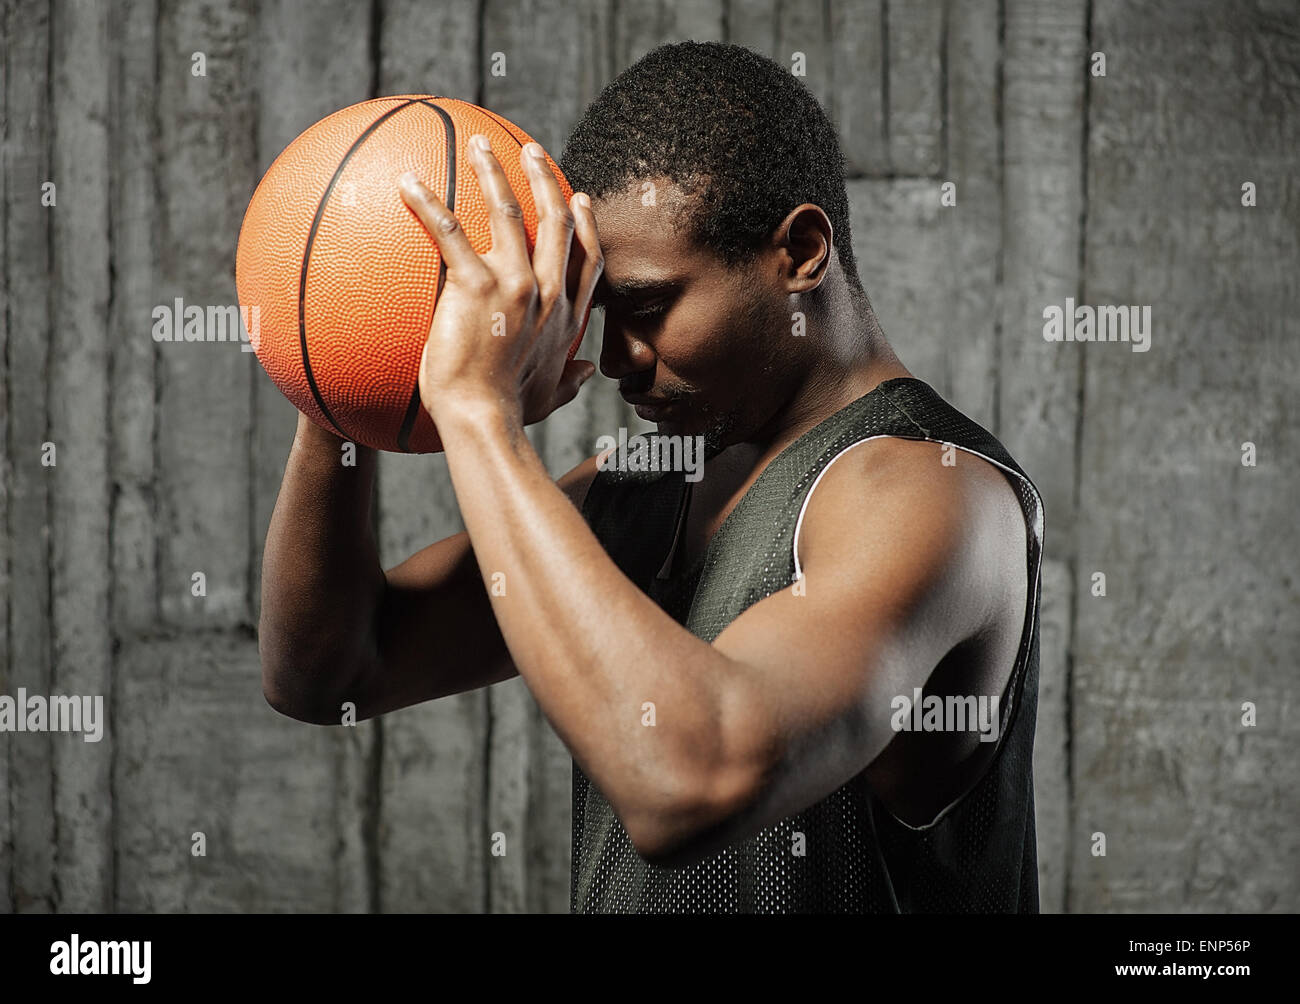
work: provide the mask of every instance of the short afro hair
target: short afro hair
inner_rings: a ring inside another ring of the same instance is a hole
[[[848,283],[863,293],[852,248],[843,158],[834,127],[812,93],[783,66],[739,44],[684,41],[654,48],[608,84],[585,112],[570,136],[559,164],[573,188],[596,199],[623,190],[636,180],[658,176],[670,178],[693,200],[684,225],[693,241],[733,265],[754,260],[759,247],[793,208],[806,202],[820,206],[832,222],[834,246]]]

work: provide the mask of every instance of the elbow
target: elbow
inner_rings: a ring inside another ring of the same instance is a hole
[[[688,867],[717,853],[745,835],[740,829],[745,807],[753,803],[754,785],[750,783],[750,774],[746,771],[714,776],[706,782],[691,786],[671,801],[654,806],[644,806],[628,814],[625,829],[638,856],[651,865],[672,869]]]
[[[261,657],[263,696],[269,706],[278,713],[295,721],[317,725],[342,725],[346,719],[346,702],[334,688],[327,688],[317,682],[325,678],[325,674],[307,670],[289,660],[269,657],[264,652]],[[352,720],[357,720],[354,712]]]
[[[757,832],[762,803],[783,758],[782,744],[770,738],[771,730],[763,727],[766,720],[746,715],[731,727],[720,729],[712,744],[703,750],[698,746],[676,758],[677,768],[657,788],[660,794],[657,805],[644,799],[632,802],[624,824],[637,855],[650,864],[675,870],[686,867],[712,856]]]
[[[675,814],[675,819],[661,816],[652,820],[643,819],[625,827],[634,849],[641,859],[652,866],[669,869],[682,869],[705,859],[726,845],[710,839],[710,834],[718,832],[719,825],[703,825],[697,821],[703,816],[697,810]]]
[[[627,827],[630,840],[637,855],[648,864],[659,868],[676,869],[686,867],[703,858],[697,851],[693,836],[683,831],[670,832],[662,827],[657,828],[640,825],[635,830]]]
[[[327,726],[344,724],[348,720],[346,702],[342,701],[322,700],[316,695],[303,695],[263,675],[263,695],[268,705],[276,712],[290,719],[307,724]],[[354,713],[352,720],[357,720]]]
[[[302,703],[282,681],[276,673],[269,671],[264,663],[262,681],[264,698],[269,706],[279,714],[297,721],[304,721],[305,717]]]

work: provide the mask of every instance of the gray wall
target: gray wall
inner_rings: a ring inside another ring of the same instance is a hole
[[[68,734],[4,734],[0,774],[0,911],[564,911],[568,904],[570,760],[519,679],[351,728],[315,728],[278,717],[262,700],[255,635],[261,547],[296,417],[251,356],[222,345],[157,345],[149,334],[154,305],[234,303],[233,261],[240,218],[261,172],[296,134],[329,111],[373,95],[414,91],[463,95],[510,117],[558,155],[570,125],[606,80],[661,40],[723,38],[750,45],[788,65],[794,51],[844,136],[860,269],[888,334],[910,369],[1000,436],[1044,492],[1048,519],[1036,781],[1044,911],[1293,911],[1300,907],[1296,748],[1297,562],[1297,361],[1300,258],[1300,13],[1291,1],[1126,4],[1116,0],[581,2],[209,2],[4,3],[2,365],[0,436],[5,442],[0,693],[104,694],[109,732],[97,745]],[[387,565],[460,526],[442,458],[384,456],[377,495],[383,557]],[[1152,345],[1046,343],[1041,311],[1069,296],[1081,303],[1151,305]],[[636,421],[606,384],[531,433],[555,473],[590,453],[600,432]],[[507,77],[486,76],[487,53],[507,53]],[[206,573],[207,597],[190,596],[192,572]],[[207,54],[207,77],[190,75],[192,52]],[[1089,75],[1089,55],[1106,53],[1106,76]],[[957,184],[957,206],[940,205],[942,182]],[[601,336],[596,317],[583,354],[594,359]],[[57,183],[57,206],[41,205],[42,182]],[[490,855],[494,831],[507,834],[507,856]],[[44,442],[57,444],[57,467],[41,466]],[[191,855],[192,833],[206,834],[207,856]],[[1246,181],[1257,185],[1257,207],[1240,204]],[[1241,464],[1245,441],[1258,448],[1257,466]],[[1093,573],[1106,574],[1106,596],[1093,596]]]

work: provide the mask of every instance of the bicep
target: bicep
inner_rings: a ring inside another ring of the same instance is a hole
[[[970,577],[971,536],[960,491],[946,474],[917,466],[915,450],[891,445],[829,468],[808,503],[797,544],[801,579],[747,609],[714,642],[736,668],[722,715],[732,758],[751,765],[751,825],[768,825],[822,799],[869,765],[889,745],[893,698],[923,686],[945,654],[977,630],[985,614]]]

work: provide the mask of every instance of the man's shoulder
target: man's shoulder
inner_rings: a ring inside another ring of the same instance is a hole
[[[823,553],[858,553],[863,561],[872,560],[886,548],[897,550],[929,569],[936,588],[952,590],[954,595],[974,590],[992,600],[990,610],[1004,592],[1014,593],[1025,573],[1026,523],[1017,493],[1005,472],[984,456],[944,442],[888,436],[870,437],[845,448],[824,468],[804,506],[795,537],[796,555]]]
[[[817,493],[840,494],[865,506],[893,501],[921,507],[909,513],[917,518],[976,517],[991,507],[1021,515],[1017,494],[1003,469],[982,454],[948,442],[885,435],[864,438],[843,448],[825,467],[817,483]]]

